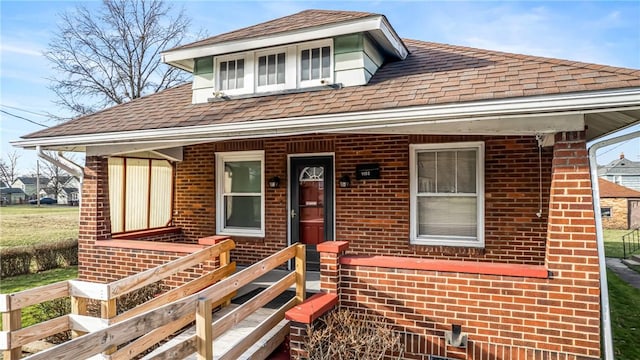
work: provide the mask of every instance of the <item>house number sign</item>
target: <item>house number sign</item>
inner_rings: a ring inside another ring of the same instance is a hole
[[[375,163],[367,164],[356,165],[356,179],[359,180],[376,179],[380,179],[380,169],[379,164]]]

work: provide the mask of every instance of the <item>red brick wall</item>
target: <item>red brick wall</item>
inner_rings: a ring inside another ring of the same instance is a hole
[[[287,228],[287,154],[335,152],[336,180],[344,173],[352,174],[352,188],[336,188],[336,240],[349,240],[352,253],[360,253],[437,258],[465,258],[474,260],[542,264],[544,260],[547,212],[540,219],[535,215],[539,208],[539,170],[537,142],[534,137],[429,136],[333,135],[323,135],[226,142],[185,147],[184,161],[177,164],[175,211],[174,224],[182,227],[186,242],[192,242],[215,233],[215,151],[265,150],[265,181],[275,175],[281,178],[281,186],[277,189],[266,188],[265,199],[266,236],[262,238],[233,237],[237,244],[233,258],[242,264],[251,264],[286,246]],[[485,220],[485,250],[416,246],[409,245],[409,144],[468,141],[485,141]],[[377,162],[381,167],[382,179],[355,181],[355,164]],[[548,207],[551,162],[551,150],[545,149],[542,154],[543,210]]]
[[[395,326],[403,337],[406,347],[405,359],[427,359],[428,353],[460,359],[597,359],[600,355],[600,335],[599,272],[587,153],[583,133],[565,133],[557,136],[553,152],[553,167],[550,203],[546,209],[549,213],[549,225],[546,236],[547,244],[544,263],[551,275],[549,279],[388,268],[379,266],[340,265],[339,277],[335,276],[336,257],[322,255],[322,286],[329,292],[335,292],[333,281],[339,281],[340,306],[380,316]],[[450,329],[452,324],[460,324],[469,337],[468,349],[464,350],[446,345],[443,332]]]

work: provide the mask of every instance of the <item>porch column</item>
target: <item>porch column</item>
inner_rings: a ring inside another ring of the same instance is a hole
[[[321,291],[326,293],[333,294],[340,296],[340,259],[347,251],[349,244],[347,241],[327,241],[317,245],[317,250],[320,254],[320,273]]]
[[[607,279],[600,279],[592,195],[588,156],[584,132],[564,132],[556,135],[553,152],[552,177],[548,221],[546,256],[546,265],[552,276],[548,286],[549,298],[542,303],[538,300],[538,305],[550,305],[549,311],[544,320],[552,324],[560,324],[535,335],[548,337],[546,348],[539,350],[548,350],[595,359],[600,357],[600,320],[599,283]]]
[[[90,277],[90,269],[95,269],[100,268],[99,259],[95,256],[94,243],[97,241],[107,240],[111,238],[111,230],[109,200],[108,167],[108,162],[107,158],[98,156],[87,156],[85,161],[84,176],[82,187],[82,194],[80,207],[78,244],[79,248],[79,266],[78,277],[82,280],[97,280]]]

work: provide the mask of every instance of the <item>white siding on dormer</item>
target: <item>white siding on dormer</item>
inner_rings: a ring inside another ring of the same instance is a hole
[[[335,45],[335,79],[336,83],[340,83],[344,86],[355,86],[367,84],[371,78],[382,64],[384,59],[382,55],[369,38],[369,37],[362,34],[353,34],[336,38]]]

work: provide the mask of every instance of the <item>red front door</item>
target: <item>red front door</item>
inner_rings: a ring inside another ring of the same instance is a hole
[[[302,169],[299,191],[299,218],[299,232],[299,241],[305,244],[314,245],[325,241],[324,234],[324,179],[322,175],[324,172],[324,167],[306,167]]]

